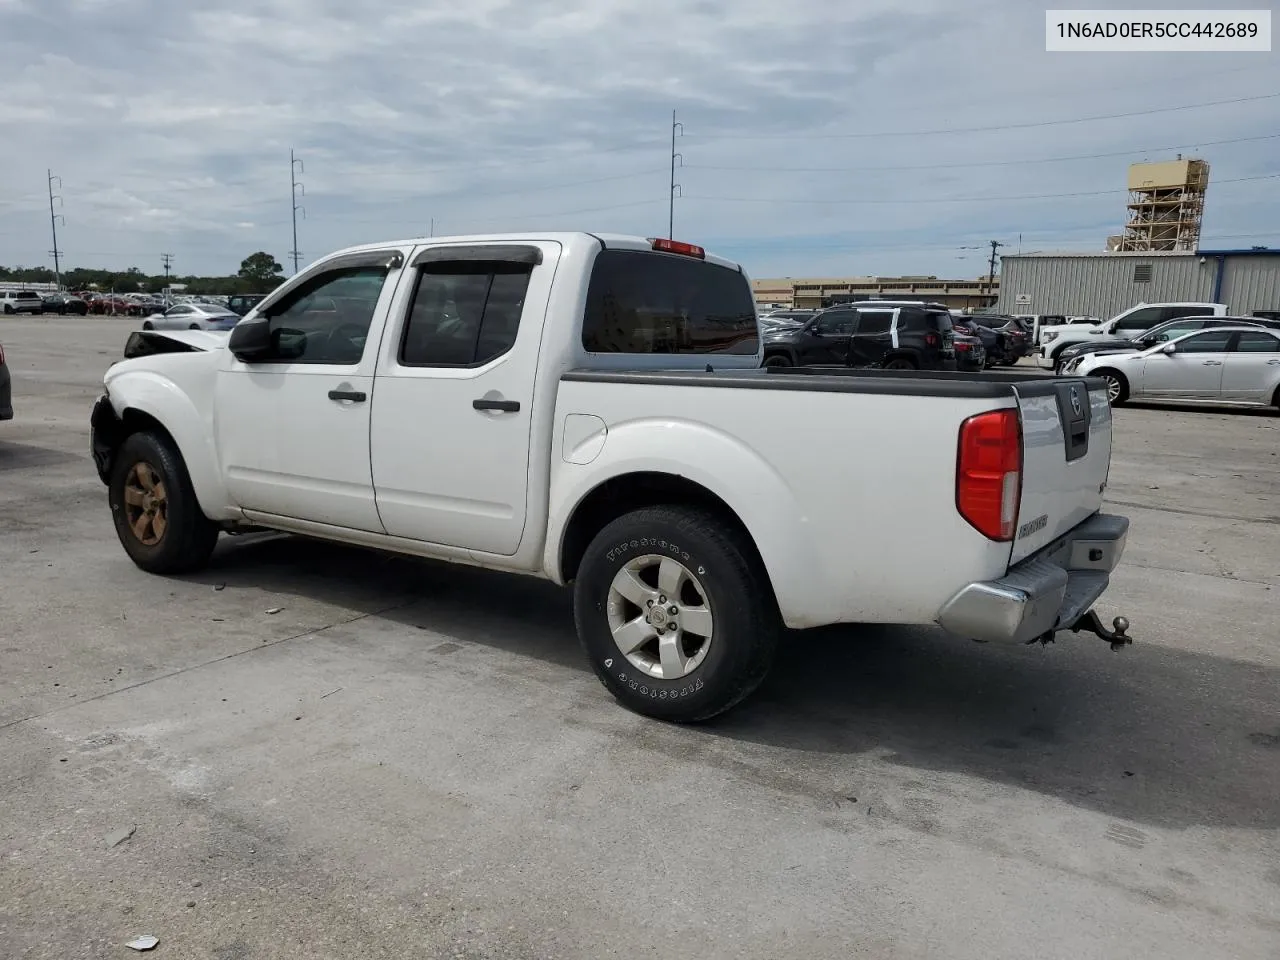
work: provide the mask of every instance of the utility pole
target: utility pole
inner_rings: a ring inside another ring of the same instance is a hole
[[[989,272],[986,285],[983,294],[990,295],[994,282],[994,274],[998,248],[1006,245],[996,240],[989,241],[991,249],[989,264]]]
[[[63,253],[59,250],[56,229],[58,220],[62,219],[65,227],[65,218],[55,213],[54,201],[57,200],[59,206],[63,205],[61,196],[54,194],[54,181],[58,181],[58,188],[62,189],[62,180],[47,169],[47,174],[53,247],[50,252],[54,262],[55,274],[55,283],[58,289],[61,290],[60,271],[60,258]]]
[[[682,195],[681,185],[676,182],[676,174],[677,160],[682,167],[682,155],[676,152],[676,139],[677,135],[683,136],[683,125],[676,120],[676,110],[672,111],[671,140],[671,169],[670,182],[668,239],[673,239],[674,207],[674,200],[678,195]]]
[[[291,162],[291,197],[293,244],[290,254],[293,261],[293,271],[295,275],[298,271],[301,254],[298,248],[297,233],[297,219],[299,210],[302,210],[304,221],[306,218],[305,209],[296,203],[300,192],[305,197],[305,186],[297,180],[296,173],[306,173],[302,160],[295,157],[292,148],[290,152]]]
[[[171,299],[171,294],[170,273],[174,256],[169,253],[162,253],[161,255],[165,278],[165,283],[163,293],[163,298],[166,305],[170,303]]]

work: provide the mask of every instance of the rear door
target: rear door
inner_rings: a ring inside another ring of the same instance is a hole
[[[1010,563],[1015,563],[1046,546],[1101,509],[1110,462],[1112,435],[1112,414],[1105,387],[1090,391],[1085,380],[1058,379],[1016,384],[1022,422],[1024,454],[1018,517]]]
[[[895,329],[898,311],[894,309],[879,308],[857,309],[856,328],[849,342],[849,352],[848,365],[854,367],[872,366],[881,362],[894,346]]]
[[[516,553],[525,527],[533,393],[544,318],[561,247],[557,242],[539,241],[515,244],[432,245],[418,252],[410,263],[412,274],[393,310],[380,353],[372,407],[371,438],[372,474],[378,511],[388,535],[505,556]]]
[[[1184,337],[1175,343],[1175,353],[1156,351],[1147,356],[1144,366],[1141,384],[1141,395],[1154,399],[1215,399],[1220,398],[1224,368],[1235,334],[1229,330],[1225,331],[1211,329]]]
[[[1272,398],[1280,378],[1280,336],[1267,331],[1240,333],[1234,350],[1227,355],[1223,370],[1221,389],[1221,399],[1226,400],[1268,403]]]

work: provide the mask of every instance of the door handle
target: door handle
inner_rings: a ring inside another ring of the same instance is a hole
[[[1267,365],[1280,365],[1280,359],[1272,359],[1267,361]]]
[[[1205,365],[1222,365],[1222,361],[1207,360],[1202,362],[1204,366]]]
[[[337,401],[344,401],[363,402],[367,400],[367,393],[360,391],[335,389],[328,392],[328,398]]]
[[[518,401],[498,399],[477,399],[473,401],[473,408],[477,410],[487,410],[503,412],[517,412],[521,409]]]

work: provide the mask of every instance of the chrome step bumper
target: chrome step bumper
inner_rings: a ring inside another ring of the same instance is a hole
[[[1053,632],[1069,629],[1080,621],[1109,586],[1109,575],[1122,559],[1129,523],[1127,518],[1099,512],[1044,549],[1014,566],[1001,579],[974,583],[962,588],[944,605],[937,618],[940,625],[950,632],[973,640],[1024,643],[1053,636]]]

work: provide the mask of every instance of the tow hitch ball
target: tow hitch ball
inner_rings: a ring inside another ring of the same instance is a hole
[[[1109,630],[1104,627],[1096,611],[1091,609],[1077,620],[1070,628],[1075,633],[1087,631],[1110,643],[1112,651],[1116,651],[1124,646],[1132,643],[1132,638],[1126,634],[1130,625],[1128,619],[1122,616],[1118,616],[1113,619],[1113,630]]]

